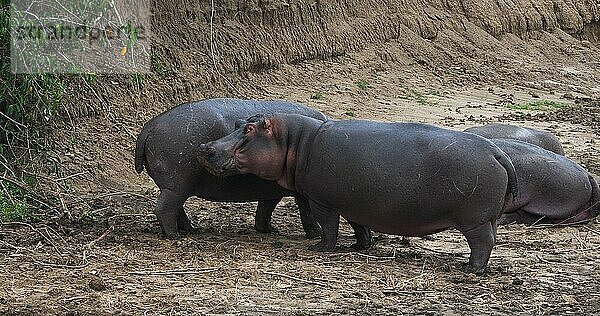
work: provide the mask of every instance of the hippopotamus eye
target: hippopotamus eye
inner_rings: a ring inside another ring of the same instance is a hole
[[[255,128],[253,124],[248,124],[244,127],[244,131],[243,132],[245,135],[253,131],[254,131]]]

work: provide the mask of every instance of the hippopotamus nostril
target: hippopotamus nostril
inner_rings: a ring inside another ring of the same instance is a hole
[[[208,155],[212,155],[216,152],[215,148],[207,144],[200,144],[199,146],[199,150],[201,154]]]

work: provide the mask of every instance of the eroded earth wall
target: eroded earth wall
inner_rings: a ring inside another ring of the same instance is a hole
[[[385,61],[394,61],[398,54],[408,56],[431,71],[442,73],[449,71],[461,72],[460,80],[480,81],[498,77],[522,80],[539,67],[535,63],[541,58],[572,57],[572,50],[564,47],[583,44],[579,63],[593,57],[585,51],[598,44],[600,32],[600,3],[592,0],[414,0],[402,1],[380,0],[260,1],[234,0],[214,1],[214,5],[209,0],[155,0],[153,4],[153,73],[145,77],[143,92],[132,93],[137,87],[128,78],[118,77],[101,78],[94,84],[80,84],[73,89],[71,117],[123,106],[159,107],[163,110],[180,102],[214,96],[248,97],[258,90],[246,79],[249,73],[256,75],[285,64],[296,64],[306,60],[333,58],[386,42],[394,42],[394,47],[379,50],[378,57]],[[514,56],[530,56],[506,67]],[[90,101],[83,107],[79,101],[81,96]]]

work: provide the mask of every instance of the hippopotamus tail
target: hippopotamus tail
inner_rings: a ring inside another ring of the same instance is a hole
[[[513,164],[508,155],[498,148],[497,147],[497,151],[494,156],[499,163],[504,167],[507,173],[508,177],[508,186],[507,190],[511,193],[514,199],[516,198],[518,191],[518,182],[515,168]]]
[[[138,174],[144,170],[144,165],[146,161],[145,151],[146,141],[149,134],[149,130],[146,125],[142,130],[139,135],[136,141],[135,156],[135,169]]]
[[[589,213],[591,218],[593,218],[599,215],[600,215],[600,190],[598,184],[594,178],[590,175],[588,175],[589,180],[591,185],[592,195],[591,193],[590,204],[590,208]]]

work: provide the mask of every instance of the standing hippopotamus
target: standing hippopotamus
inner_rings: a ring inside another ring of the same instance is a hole
[[[309,248],[318,251],[333,251],[336,245],[340,215],[353,222],[384,233],[412,236],[421,236],[455,228],[464,234],[471,250],[468,270],[483,274],[495,243],[496,221],[503,211],[506,202],[517,190],[515,170],[508,156],[489,140],[479,136],[416,123],[387,123],[355,120],[325,122],[297,115],[276,114],[250,118],[244,127],[221,139],[201,145],[199,159],[212,172],[218,174],[251,173],[273,181],[308,198],[312,214],[322,228],[321,242]]]
[[[564,156],[565,154],[564,150],[558,138],[552,134],[547,132],[529,128],[505,124],[488,124],[488,125],[473,127],[465,129],[464,132],[474,133],[489,139],[495,138],[510,139],[514,139],[533,144],[560,155]]]
[[[507,139],[491,139],[495,144],[509,156],[515,167],[518,179],[518,194],[508,207],[500,219],[499,224],[508,224],[514,222],[528,224],[540,223],[569,224],[585,223],[600,213],[600,200],[598,184],[582,167],[568,158],[537,146],[522,141]]]
[[[278,101],[265,101],[226,99],[210,99],[197,102],[185,103],[165,112],[146,123],[137,139],[135,154],[135,169],[139,174],[145,168],[160,190],[155,212],[163,232],[169,238],[178,237],[179,231],[191,232],[194,228],[183,208],[185,202],[191,195],[212,201],[237,202],[258,201],[257,213],[255,227],[260,232],[271,232],[270,220],[272,211],[283,196],[295,196],[300,212],[303,227],[308,238],[319,236],[320,232],[318,225],[308,214],[310,210],[307,200],[289,190],[284,189],[272,181],[267,181],[252,175],[241,175],[233,177],[221,178],[209,174],[197,161],[197,149],[200,144],[221,138],[235,130],[235,123],[257,113],[283,112],[305,115],[320,121],[327,119],[322,113],[297,103]]]

